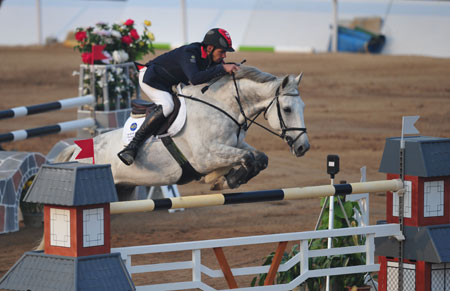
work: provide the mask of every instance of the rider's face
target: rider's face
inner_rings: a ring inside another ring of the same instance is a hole
[[[226,52],[225,50],[220,48],[216,48],[215,51],[213,46],[208,46],[207,49],[208,53],[211,54],[212,54],[211,57],[213,61],[213,62],[218,63],[222,63],[222,62],[226,57]]]
[[[216,63],[222,63],[222,62],[226,57],[226,51],[224,49],[220,49],[220,48],[213,51],[212,60]]]

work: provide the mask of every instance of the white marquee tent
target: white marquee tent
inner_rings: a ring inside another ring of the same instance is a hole
[[[80,26],[85,27],[101,21],[110,23],[133,18],[138,24],[149,18],[153,24],[151,28],[156,37],[156,43],[164,43],[174,47],[186,42],[200,41],[208,29],[214,27],[222,27],[228,30],[233,38],[234,46],[261,47],[272,47],[279,51],[309,51],[322,52],[327,51],[330,45],[333,17],[333,0],[229,0],[225,1],[211,0],[136,0],[120,1],[66,0],[4,0],[0,8],[0,45],[30,45],[39,43],[38,15],[40,15],[42,35],[41,41],[51,37],[63,42],[68,32]],[[338,9],[339,21],[350,20],[356,17],[380,17],[382,21],[382,32],[386,37],[386,44],[382,53],[400,55],[423,55],[439,57],[450,57],[450,1],[356,0],[338,0]],[[182,7],[184,2],[186,9],[186,35],[183,31],[183,20]],[[36,11],[39,2],[40,14]]]

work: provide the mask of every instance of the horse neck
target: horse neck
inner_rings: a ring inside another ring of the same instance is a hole
[[[260,83],[251,80],[245,79],[240,79],[238,85],[242,106],[247,117],[251,118],[265,109],[272,101],[275,96],[276,89],[278,85],[279,81],[275,81]]]

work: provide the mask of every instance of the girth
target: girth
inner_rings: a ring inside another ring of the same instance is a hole
[[[182,185],[190,182],[194,180],[199,180],[203,175],[197,172],[192,166],[183,154],[176,145],[172,138],[170,136],[166,136],[161,138],[164,145],[170,153],[180,166],[182,170],[182,174],[180,178],[176,184]]]

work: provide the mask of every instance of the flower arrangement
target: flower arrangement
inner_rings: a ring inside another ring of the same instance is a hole
[[[153,42],[155,38],[153,33],[148,29],[151,25],[151,21],[145,20],[143,24],[143,31],[140,35],[135,27],[135,23],[133,19],[129,19],[124,22],[110,25],[106,23],[98,23],[94,26],[90,26],[86,28],[80,27],[76,29],[75,34],[77,45],[73,47],[80,52],[82,61],[84,65],[81,95],[94,94],[97,101],[97,110],[104,110],[103,105],[106,99],[109,100],[109,109],[114,110],[128,107],[127,99],[135,93],[138,86],[137,74],[131,62],[142,59],[148,53],[154,53]],[[95,84],[92,84],[92,80],[95,80]],[[89,64],[96,66],[87,66]]]
[[[85,28],[80,27],[76,29],[75,37],[78,44],[73,48],[80,52],[83,63],[89,64],[94,63],[117,64],[129,61],[141,60],[145,54],[154,53],[153,42],[155,38],[153,33],[148,29],[151,25],[151,21],[147,20],[144,21],[144,30],[141,36],[134,27],[135,23],[131,18],[122,23],[117,23],[110,25],[101,22],[92,27],[92,26]],[[93,48],[99,45],[105,46],[102,52],[105,58],[101,59],[93,59]]]

